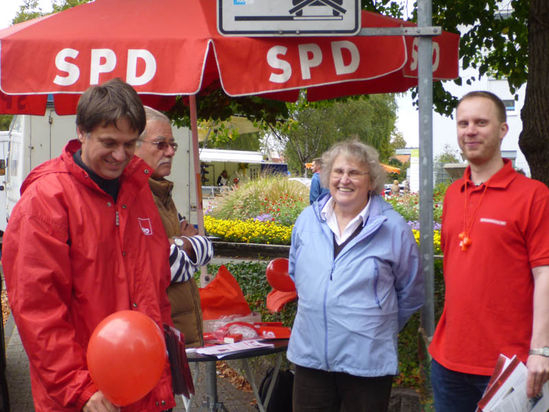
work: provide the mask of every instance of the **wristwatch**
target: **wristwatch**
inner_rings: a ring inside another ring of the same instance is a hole
[[[533,348],[529,350],[529,355],[538,355],[546,357],[549,357],[549,346],[546,346],[542,348]]]
[[[184,240],[179,237],[174,237],[173,240],[174,244],[178,247],[180,248],[184,246]]]

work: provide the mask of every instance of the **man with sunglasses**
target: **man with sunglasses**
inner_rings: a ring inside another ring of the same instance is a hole
[[[171,195],[174,183],[164,178],[171,173],[172,161],[178,146],[173,136],[169,118],[162,113],[149,107],[145,107],[146,119],[146,126],[138,140],[135,154],[140,157],[154,169],[149,182],[152,193],[170,243],[171,284],[167,290],[171,306],[171,313],[174,324],[184,335],[186,346],[202,346],[203,342],[202,318],[198,288],[193,278],[193,274],[202,266],[209,262],[213,254],[212,243],[206,238],[198,235],[197,230],[179,215]]]

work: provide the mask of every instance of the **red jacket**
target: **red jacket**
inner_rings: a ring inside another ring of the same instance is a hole
[[[75,163],[72,156],[80,147],[80,142],[70,141],[61,156],[37,167],[29,174],[21,189],[22,197],[14,209],[4,236],[2,261],[11,309],[30,362],[31,380],[36,411],[79,411],[97,389],[90,377],[86,363],[86,349],[91,333],[100,321],[115,311],[131,309],[145,313],[161,326],[163,322],[171,324],[169,302],[165,291],[171,278],[168,260],[169,244],[148,185],[150,168],[135,156],[120,177],[120,189],[116,203],[91,180],[86,172]],[[157,386],[143,400],[122,409],[126,411],[159,411],[174,407],[169,366],[166,362],[165,372]]]

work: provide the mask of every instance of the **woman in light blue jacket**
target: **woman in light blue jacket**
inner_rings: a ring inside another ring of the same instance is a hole
[[[298,308],[287,353],[288,359],[296,365],[294,388],[294,411],[365,411],[382,412],[387,410],[393,376],[398,373],[397,345],[398,333],[413,313],[421,307],[424,301],[423,281],[417,246],[412,231],[404,220],[379,194],[383,189],[385,175],[375,149],[355,140],[337,143],[323,155],[322,183],[331,190],[304,210],[297,220],[293,230],[289,269],[298,293]]]

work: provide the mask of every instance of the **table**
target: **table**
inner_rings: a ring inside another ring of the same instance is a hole
[[[227,411],[223,403],[218,401],[217,387],[216,362],[224,360],[241,360],[246,377],[251,386],[259,408],[260,412],[265,412],[269,402],[271,394],[279,372],[282,360],[282,353],[287,350],[288,343],[288,339],[277,339],[267,341],[275,346],[274,347],[254,349],[224,356],[221,360],[215,357],[199,354],[193,351],[187,354],[188,363],[202,362],[206,362],[207,408],[208,412]],[[267,392],[264,403],[260,400],[257,384],[249,366],[248,359],[273,354],[278,354],[272,379]],[[190,402],[185,406],[188,412],[190,407]]]

